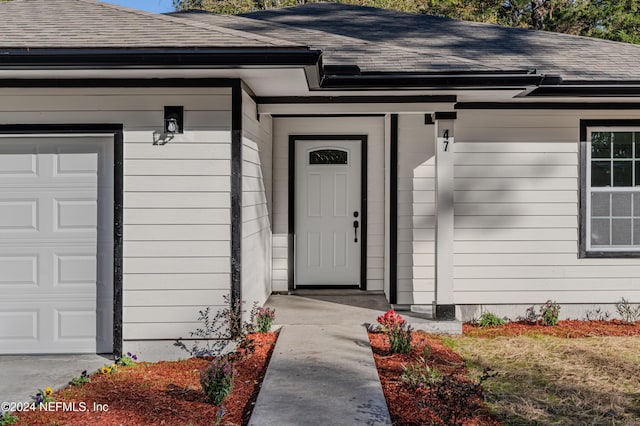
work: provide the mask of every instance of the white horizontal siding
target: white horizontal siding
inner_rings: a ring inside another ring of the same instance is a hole
[[[124,128],[124,187],[123,332],[125,340],[138,339],[175,339],[195,329],[199,309],[208,305],[218,307],[223,303],[222,295],[229,292],[230,163],[231,121],[231,89],[227,88],[15,88],[0,90],[0,112],[4,124],[38,124],[122,123]],[[164,145],[154,145],[154,133],[163,130],[164,105],[184,105],[184,134],[177,134]]]
[[[578,257],[579,184],[579,119],[610,118],[640,118],[640,114],[632,112],[598,111],[486,111],[459,111],[456,123],[455,167],[455,198],[454,287],[456,304],[533,304],[552,299],[562,303],[613,303],[623,297],[640,302],[639,266],[636,259],[582,259]]]
[[[242,298],[249,304],[256,302],[261,306],[271,293],[272,285],[272,237],[271,220],[272,132],[272,121],[270,116],[261,116],[258,121],[256,104],[247,93],[243,91],[243,129],[242,166]]]
[[[398,304],[431,304],[434,299],[435,267],[435,172],[434,133],[433,126],[424,126],[424,114],[416,115],[400,114],[398,124],[398,224],[398,261],[397,274]]]

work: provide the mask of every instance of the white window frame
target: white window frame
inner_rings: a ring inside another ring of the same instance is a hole
[[[632,126],[596,126],[587,128],[587,140],[585,176],[584,188],[586,189],[586,209],[585,213],[586,217],[585,224],[586,231],[585,240],[586,252],[629,253],[640,254],[640,245],[612,246],[592,246],[591,229],[592,218],[591,211],[591,196],[593,192],[608,193],[640,193],[640,186],[634,186],[637,171],[635,165],[636,161],[640,161],[640,157],[636,158],[635,148],[633,149],[631,161],[632,165],[632,186],[626,187],[591,187],[592,155],[592,133],[597,132],[621,132],[640,133],[640,127]],[[633,217],[631,217],[632,224],[631,229],[632,234],[631,239],[633,243]],[[613,226],[610,226],[610,232],[611,234]],[[610,241],[612,237],[610,233]]]

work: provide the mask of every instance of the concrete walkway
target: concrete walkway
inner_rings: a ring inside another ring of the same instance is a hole
[[[56,390],[66,386],[72,378],[80,376],[83,369],[92,374],[104,364],[111,365],[113,359],[99,355],[89,354],[86,355],[0,355],[0,402],[29,402],[38,389],[44,389],[49,386]]]
[[[266,305],[276,309],[276,321],[282,328],[249,424],[257,426],[312,425],[387,425],[391,422],[368,339],[365,324],[376,322],[377,316],[383,314],[389,307],[383,295],[375,295],[355,291],[351,292],[310,291],[296,295],[272,295]],[[403,314],[413,324],[428,324],[424,327],[436,331],[434,322],[417,318],[410,318]],[[455,332],[454,323],[445,323],[448,328],[445,332]]]

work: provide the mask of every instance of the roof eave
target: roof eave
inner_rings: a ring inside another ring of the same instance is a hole
[[[545,98],[552,97],[636,97],[640,96],[640,81],[634,80],[624,81],[620,80],[618,81],[568,81],[560,85],[552,86],[539,87],[527,94],[527,97],[541,97]]]
[[[303,47],[208,48],[194,48],[18,48],[0,48],[0,69],[68,68],[73,69],[169,67],[213,67],[238,66],[317,66],[323,52]]]
[[[550,84],[556,85],[562,81],[561,77],[532,73],[518,73],[510,74],[503,71],[474,73],[466,72],[457,74],[447,73],[440,74],[394,73],[386,74],[382,73],[354,75],[324,75],[319,86],[323,89],[342,90],[375,89],[381,90],[388,89],[510,89],[522,89]]]

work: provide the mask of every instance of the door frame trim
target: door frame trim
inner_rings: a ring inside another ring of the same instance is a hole
[[[361,142],[361,219],[360,223],[361,235],[360,285],[359,289],[365,291],[367,288],[367,236],[367,191],[368,187],[367,182],[367,163],[368,151],[367,147],[368,135],[329,135],[297,134],[289,136],[288,159],[288,290],[293,292],[296,288],[295,281],[295,183],[296,163],[295,159],[296,151],[296,141],[303,141],[313,140],[324,141],[335,141],[344,140]],[[326,286],[315,286],[312,288],[330,288]],[[341,288],[350,288],[350,286],[341,286]]]
[[[113,233],[114,239],[113,248],[113,354],[116,358],[122,355],[123,337],[123,305],[122,282],[123,276],[122,272],[123,254],[123,130],[123,124],[93,123],[85,124],[0,124],[0,134],[40,135],[45,134],[73,134],[77,133],[94,134],[106,134],[113,135],[114,151],[113,163],[114,197],[112,201],[114,212]]]

